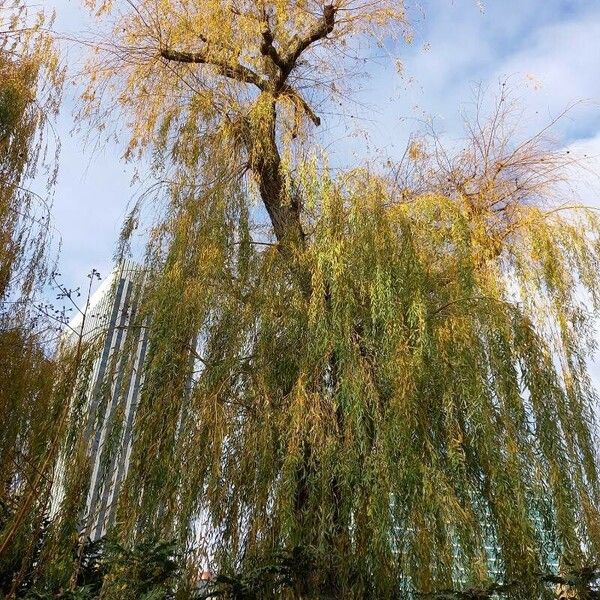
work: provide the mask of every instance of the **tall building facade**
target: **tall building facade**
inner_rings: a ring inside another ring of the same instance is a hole
[[[70,324],[69,334],[71,344],[81,335],[84,341],[94,348],[94,357],[90,376],[85,388],[85,437],[88,443],[90,471],[89,487],[82,522],[82,535],[94,541],[102,537],[115,518],[117,498],[129,464],[136,411],[143,379],[143,368],[148,342],[147,328],[137,317],[142,275],[141,268],[129,261],[124,261],[116,267],[93,295],[90,301],[85,320],[79,314]]]

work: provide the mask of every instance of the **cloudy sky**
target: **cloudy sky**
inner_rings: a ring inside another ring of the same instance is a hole
[[[492,89],[507,78],[524,105],[524,128],[532,130],[543,125],[573,102],[583,101],[563,121],[555,133],[562,145],[578,148],[594,159],[600,152],[600,2],[592,0],[424,0],[409,6],[414,37],[412,45],[398,43],[369,66],[370,78],[362,83],[358,96],[362,105],[356,107],[351,121],[325,117],[321,135],[338,139],[338,160],[349,163],[377,157],[380,151],[391,157],[401,155],[411,132],[419,127],[419,120],[432,118],[438,129],[448,137],[458,139],[461,133],[460,112],[469,108],[475,85],[480,84]],[[60,266],[66,282],[76,286],[85,280],[85,275],[93,266],[105,274],[109,270],[121,221],[137,188],[131,186],[133,168],[120,160],[121,149],[117,144],[98,148],[85,143],[83,133],[74,133],[72,112],[76,102],[76,86],[69,86],[58,129],[62,144],[60,176],[54,203],[55,226],[62,239]],[[80,5],[83,0],[42,0],[57,12],[56,31],[73,38],[93,30],[94,23]],[[76,69],[81,65],[84,50],[71,42],[64,47],[68,62]],[[595,200],[594,184],[585,187],[591,203]],[[394,64],[397,58],[403,62],[403,75],[399,77]],[[365,144],[361,132],[369,133],[369,142]]]

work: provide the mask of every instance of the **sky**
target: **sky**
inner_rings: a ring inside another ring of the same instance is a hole
[[[492,91],[506,79],[524,106],[523,129],[533,132],[573,103],[580,102],[556,128],[557,142],[586,154],[592,168],[600,169],[600,6],[599,0],[426,0],[409,4],[413,43],[394,42],[367,65],[370,75],[357,90],[358,105],[350,119],[324,118],[320,138],[337,140],[336,161],[347,165],[384,156],[400,157],[412,132],[419,128],[422,120],[432,120],[439,131],[450,140],[461,138],[461,113],[472,105],[474,87],[479,84]],[[57,129],[62,145],[59,177],[54,200],[54,225],[62,240],[59,264],[65,283],[73,288],[84,283],[86,273],[95,268],[105,275],[110,269],[120,226],[129,202],[140,187],[131,185],[134,167],[121,161],[122,147],[116,144],[98,146],[86,141],[85,131],[74,132],[73,112],[77,102],[77,86],[68,85]],[[45,6],[56,11],[55,31],[72,38],[94,29],[94,22],[78,0],[43,0]],[[66,60],[74,72],[82,65],[83,47],[70,43],[62,45]],[[590,175],[589,181],[581,182],[586,201],[600,205],[595,196],[600,187]],[[402,61],[402,76],[397,73],[395,60]]]

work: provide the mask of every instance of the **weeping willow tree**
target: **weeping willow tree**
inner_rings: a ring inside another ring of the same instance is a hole
[[[488,122],[477,116],[469,127],[466,149],[452,156],[436,142],[412,142],[404,162],[386,176],[359,169],[333,176],[321,154],[311,150],[310,129],[320,124],[319,109],[340,92],[365,40],[404,33],[403,9],[398,2],[338,0],[334,3],[155,0],[90,2],[100,16],[118,19],[90,65],[83,115],[102,127],[117,107],[131,131],[128,157],[149,153],[166,183],[168,203],[151,232],[146,259],[148,274],[139,323],[149,326],[149,345],[128,468],[110,537],[124,547],[135,548],[155,540],[174,540],[187,572],[176,589],[180,598],[192,596],[199,567],[215,574],[208,593],[233,598],[406,598],[479,589],[523,599],[553,595],[551,583],[568,570],[594,568],[600,553],[599,489],[593,412],[596,400],[585,362],[594,346],[592,319],[598,303],[600,246],[597,215],[561,193],[567,160],[540,136],[523,141],[511,125],[504,95]],[[139,597],[137,566],[121,562],[107,566],[99,596],[106,598]],[[81,506],[81,488],[67,495],[65,506]],[[126,234],[136,226],[136,210],[127,221]]]
[[[47,192],[52,187],[55,177],[55,162],[48,152],[48,123],[58,109],[62,76],[50,38],[43,31],[45,24],[44,17],[29,15],[24,2],[0,2],[0,416],[0,592],[7,593],[27,576],[26,567],[37,553],[47,507],[49,455],[57,411],[53,390],[55,370],[47,349],[49,321],[33,308],[34,295],[47,279],[48,249],[51,239],[48,201],[26,187],[35,176],[47,180]]]

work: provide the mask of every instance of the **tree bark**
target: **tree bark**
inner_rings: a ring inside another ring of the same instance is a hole
[[[281,166],[281,159],[276,139],[276,100],[271,98],[268,114],[257,126],[246,128],[245,143],[249,158],[250,168],[257,180],[260,194],[272,224],[275,236],[282,246],[303,248],[305,241],[305,235],[301,222],[301,202],[298,194],[292,192],[288,197],[286,191]]]

